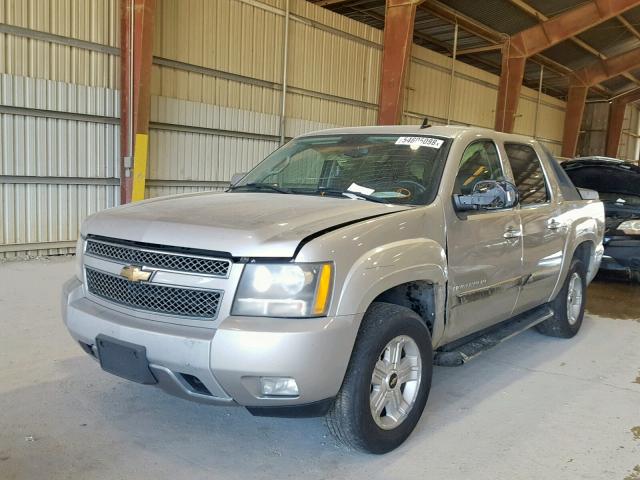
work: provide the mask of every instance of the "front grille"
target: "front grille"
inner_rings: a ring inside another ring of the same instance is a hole
[[[224,277],[228,275],[231,264],[229,260],[204,257],[185,254],[178,254],[134,247],[126,245],[121,245],[89,239],[87,243],[85,253],[89,255],[136,265],[159,268],[172,271],[193,273]]]
[[[92,269],[87,267],[86,271],[87,287],[90,293],[110,301],[126,306],[153,312],[181,316],[211,319],[215,318],[218,310],[222,295],[220,291],[195,289],[165,286],[143,282],[137,283],[131,282],[124,278]]]

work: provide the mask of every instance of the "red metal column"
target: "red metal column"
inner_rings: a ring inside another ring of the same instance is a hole
[[[131,20],[131,0],[121,0],[120,3],[120,170],[120,202],[123,204],[129,201],[131,194],[131,177],[126,175],[130,173],[125,163],[127,158],[130,158],[133,154],[130,148],[131,143],[129,134],[130,126],[129,116],[130,112],[129,105],[131,96],[130,85],[130,66],[131,44],[132,40],[130,34]]]
[[[526,56],[510,41],[504,44],[502,55],[502,60],[501,75],[499,84],[495,120],[495,130],[505,132],[512,132],[514,127],[521,87],[523,80],[526,61]]]
[[[399,123],[402,114],[403,104],[404,82],[413,42],[413,33],[416,7],[423,0],[387,0],[386,4],[382,66],[381,85],[379,102],[378,125],[390,125]]]
[[[638,88],[613,100],[610,106],[605,153],[606,156],[611,157],[617,157],[619,144],[623,126],[626,107],[629,103],[640,100],[640,88]]]
[[[563,134],[562,153],[560,154],[564,157],[574,157],[576,149],[588,90],[588,86],[582,85],[572,85],[569,89],[566,109],[565,114],[565,124]]]
[[[146,171],[148,136],[150,108],[150,82],[151,78],[155,0],[121,0],[121,153],[122,157],[121,174],[121,204],[144,198],[144,179]],[[133,38],[130,38],[131,5],[134,9],[133,22]],[[129,119],[131,105],[132,109],[133,142],[131,141]],[[132,157],[132,165],[123,165],[126,157]],[[133,152],[129,146],[133,143]]]
[[[497,99],[495,129],[501,131],[512,132],[520,94],[525,60],[529,57],[561,42],[640,4],[640,0],[592,0],[573,9],[565,12],[511,36],[502,54],[508,58],[503,58],[502,68]]]

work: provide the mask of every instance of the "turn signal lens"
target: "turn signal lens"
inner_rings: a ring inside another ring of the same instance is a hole
[[[331,264],[324,264],[321,269],[315,299],[313,310],[313,315],[321,315],[325,314],[328,306],[329,293],[331,285],[332,275],[332,271]]]

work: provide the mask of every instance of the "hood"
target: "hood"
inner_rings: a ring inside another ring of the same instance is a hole
[[[105,210],[89,217],[83,226],[82,233],[160,245],[194,248],[228,253],[235,257],[293,257],[300,242],[306,237],[326,229],[372,217],[405,210],[411,207],[340,198],[256,192],[232,193],[202,193],[158,198]]]
[[[601,193],[613,193],[640,196],[640,167],[626,162],[620,162],[616,163],[611,161],[597,160],[574,160],[561,164],[576,187],[595,190]]]

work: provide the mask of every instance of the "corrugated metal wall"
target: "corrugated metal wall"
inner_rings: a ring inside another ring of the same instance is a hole
[[[584,114],[577,149],[577,155],[587,156],[594,155],[603,155],[605,151],[610,106],[608,102],[587,103]],[[625,110],[625,115],[618,150],[618,158],[637,163],[640,155],[640,111],[638,106],[630,103]]]
[[[640,151],[640,144],[639,140],[640,128],[640,112],[637,105],[628,105],[625,111],[625,118],[618,150],[618,157],[632,162],[638,164]]]
[[[118,204],[118,0],[0,0],[0,71],[2,75],[1,122],[2,159],[0,175],[0,256],[9,252],[49,253],[72,246],[80,220],[91,212]],[[247,170],[279,145],[285,8],[285,0],[158,0],[156,15],[147,196],[222,189],[233,173]],[[373,124],[376,120],[382,47],[382,32],[302,0],[291,0],[285,135],[289,137],[312,130],[336,126]],[[456,76],[451,76],[451,59],[414,45],[408,79],[404,123],[420,123],[425,115],[437,123],[453,123],[492,127],[498,77],[456,61]],[[537,92],[524,88],[516,130],[520,133],[537,136],[558,152],[565,103],[542,94],[535,128]],[[449,84],[454,79],[452,102],[449,110]]]
[[[40,0],[36,1],[2,0],[0,4],[0,128],[0,256],[13,256],[17,253],[38,254],[64,253],[73,249],[81,221],[89,214],[118,204],[118,113],[117,0],[80,1],[72,0]]]

